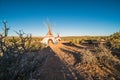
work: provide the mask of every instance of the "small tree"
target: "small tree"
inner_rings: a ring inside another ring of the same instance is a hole
[[[7,21],[3,21],[4,26],[3,31],[2,35],[1,33],[0,36],[0,54],[5,56],[6,55],[7,56],[8,55],[5,51],[5,46],[6,46],[4,42],[3,41],[4,38],[7,37],[9,28],[8,29],[6,25]]]

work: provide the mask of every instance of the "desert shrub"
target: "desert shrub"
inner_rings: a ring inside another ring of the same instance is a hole
[[[29,51],[30,50],[31,40],[31,34],[29,37],[28,35],[26,36],[22,37],[24,36],[20,36],[17,38],[12,37],[10,40],[8,37],[2,37],[1,40],[1,44],[0,42],[1,46],[1,52],[0,50],[1,54],[2,54],[7,56],[12,53],[20,53],[18,54],[23,53],[25,53]],[[8,39],[7,40],[7,38],[8,38]],[[26,44],[27,44],[27,45],[26,46]]]
[[[38,53],[34,53],[30,52],[31,50],[31,48],[35,47],[31,45],[31,43],[32,39],[31,34],[27,34],[20,30],[19,32],[15,32],[18,34],[18,37],[7,37],[8,33],[8,27],[7,29],[5,21],[4,23],[4,30],[2,34],[0,34],[0,55],[1,53],[0,60],[0,80],[28,80],[32,78],[32,73],[35,69],[40,63],[38,63],[38,61],[41,62],[42,60],[42,58],[39,58],[39,60],[36,60],[35,56],[39,55]],[[36,50],[35,48],[34,50]]]
[[[80,42],[79,38],[75,38],[77,39],[72,39],[72,41],[71,42],[75,44],[79,44]]]
[[[41,41],[34,41],[36,42],[32,42],[30,46],[31,46],[30,51],[37,51],[41,49],[42,45],[40,42]],[[32,39],[32,41],[33,41],[33,40]]]
[[[85,78],[99,80],[110,79],[115,78],[113,79],[117,79],[119,80],[120,78],[120,68],[119,70],[120,65],[120,61],[117,57],[112,55],[111,50],[107,48],[103,45],[98,45],[100,46],[96,47],[94,52],[90,51],[86,49],[81,50],[81,55],[82,53],[81,57],[81,61],[80,63],[76,65],[76,69],[78,72],[79,74],[79,71],[81,76],[82,74]]]
[[[94,54],[93,56],[93,53],[88,50],[82,50],[83,55],[82,53],[82,59],[81,63],[84,64],[97,64],[97,58],[96,58]]]
[[[99,63],[99,66],[103,67],[104,69],[104,67],[110,70],[110,72],[109,73],[115,77],[120,79],[120,71],[118,67],[120,67],[120,59],[119,61],[118,57],[112,55],[111,50],[110,50],[104,46],[100,45],[99,48],[96,49],[96,51],[97,51],[95,55]]]
[[[110,66],[114,66],[114,65],[119,63],[120,65],[120,60],[115,56],[112,55],[111,50],[102,45],[99,45],[98,49],[97,47],[96,49],[97,53],[96,51],[96,54],[95,54],[100,63],[103,63],[104,65],[109,64]]]
[[[35,53],[34,55],[28,54],[21,54],[17,56],[16,57],[13,53],[13,55],[9,55],[8,57],[4,56],[0,58],[0,66],[1,64],[0,69],[0,74],[1,72],[0,77],[0,79],[3,80],[26,80],[30,78],[31,74],[34,70],[38,64],[38,62],[34,60],[35,58],[34,57]]]
[[[113,48],[117,48],[120,49],[120,31],[118,32],[116,32],[108,37],[107,40],[111,43]]]
[[[107,75],[105,71],[103,69],[102,71],[100,67],[99,66],[99,62],[94,52],[92,52],[86,49],[82,49],[84,50],[81,50],[81,62],[80,63],[76,65],[76,69],[78,72],[76,73],[78,73],[84,77],[85,79],[86,80],[90,80],[88,79],[93,80],[102,80],[106,79]]]

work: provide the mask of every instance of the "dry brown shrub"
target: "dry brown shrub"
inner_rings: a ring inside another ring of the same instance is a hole
[[[111,51],[102,45],[98,46],[100,47],[97,47],[95,52],[92,52],[86,49],[82,50],[81,49],[82,55],[81,59],[82,58],[80,63],[75,66],[77,73],[78,73],[83,76],[84,76],[86,80],[88,79],[103,80],[107,79],[111,79],[115,80],[116,79],[120,79],[120,72],[118,66],[120,67],[120,60],[116,57],[111,54]]]

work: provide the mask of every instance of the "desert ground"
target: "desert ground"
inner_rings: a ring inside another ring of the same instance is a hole
[[[41,43],[42,38],[38,38],[36,37],[32,38],[30,34],[26,35],[23,31],[23,34],[20,30],[18,33],[19,37],[7,37],[7,33],[5,32],[5,34],[0,36],[0,66],[1,64],[0,68],[0,80],[120,80],[120,53],[119,36],[120,32],[117,32],[109,37],[99,37],[101,36],[95,37],[67,37],[62,38],[55,43],[49,39],[47,42],[47,44]],[[50,30],[48,36],[52,36]],[[107,42],[107,38],[109,38],[108,39],[109,43]],[[5,26],[5,31],[6,31],[6,27]]]
[[[93,63],[87,63],[96,58],[92,57],[89,53],[88,56],[83,55],[84,53],[85,55],[84,51],[89,50],[91,50],[92,49],[86,46],[84,46],[77,44],[79,45],[72,45],[68,42],[64,41],[62,41],[57,44],[55,44],[49,43],[49,47],[48,45],[47,47],[42,49],[39,53],[40,54],[44,57],[44,60],[42,61],[42,65],[38,66],[34,72],[32,78],[34,80],[115,80],[120,79],[119,71],[113,71],[112,68],[102,66],[102,67],[97,64],[94,60]],[[82,55],[87,61],[86,62],[82,61]],[[35,57],[39,60],[39,56]]]
[[[79,48],[68,46],[70,45],[63,45],[69,43],[67,42],[60,42],[59,44],[55,44],[49,43],[49,46],[43,49],[40,53],[41,54],[46,54],[47,56],[45,61],[42,66],[35,71],[33,78],[37,79],[40,80],[38,79],[47,80],[76,80],[83,79],[83,77],[79,75],[79,77],[76,71],[74,70],[73,65],[78,64],[76,63],[80,61],[79,54],[81,54],[80,50],[77,49]],[[76,61],[75,59],[76,57]],[[62,44],[63,43],[65,44]]]

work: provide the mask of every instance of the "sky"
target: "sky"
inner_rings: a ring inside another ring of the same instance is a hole
[[[3,24],[2,21],[6,20],[7,22],[7,26],[10,28],[9,33],[10,37],[12,35],[18,35],[14,32],[17,31],[22,30],[26,33],[30,33],[34,36],[44,36],[46,35],[48,30],[47,28],[46,21],[49,21],[51,25],[52,31],[55,36],[58,32],[61,36],[107,36],[116,32],[120,30],[120,0],[0,0],[0,33],[2,33]]]

